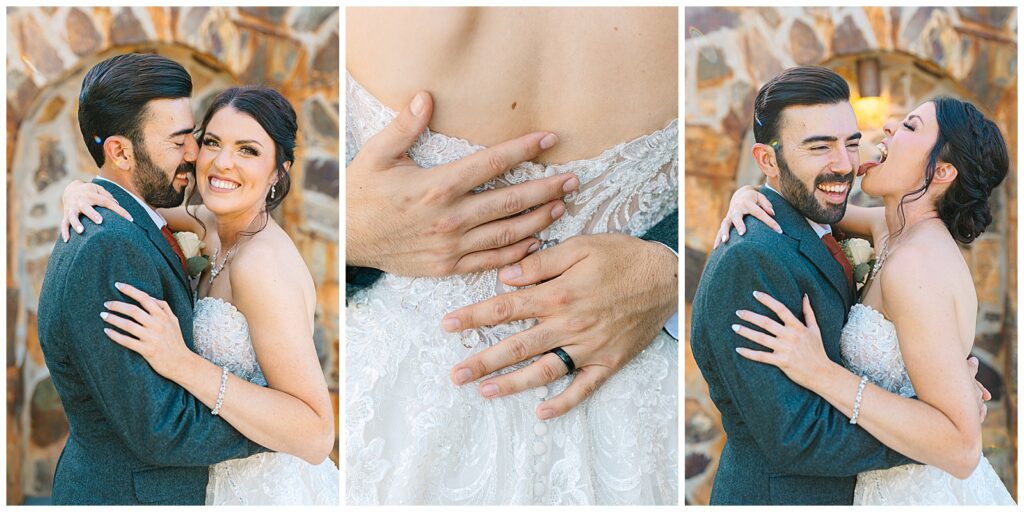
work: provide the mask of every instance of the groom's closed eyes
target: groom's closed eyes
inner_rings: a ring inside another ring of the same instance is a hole
[[[839,139],[837,137],[829,135],[814,135],[805,138],[800,142],[800,147],[813,151],[821,151],[830,149]],[[847,151],[855,151],[859,149],[859,143],[862,137],[861,132],[856,132],[845,139]]]
[[[192,134],[195,130],[195,126],[186,128],[180,129],[169,135],[168,140],[169,140],[178,147],[182,147],[185,143],[185,137]]]

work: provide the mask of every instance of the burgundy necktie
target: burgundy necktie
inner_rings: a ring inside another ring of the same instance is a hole
[[[828,249],[833,258],[841,265],[848,281],[849,286],[853,289],[854,285],[853,278],[853,269],[845,254],[831,233],[828,233],[821,237],[821,239],[824,244]]]
[[[161,232],[171,247],[173,251],[178,257],[186,276],[189,276],[187,265],[187,261],[181,248],[177,241],[173,236],[167,225],[161,228]]]

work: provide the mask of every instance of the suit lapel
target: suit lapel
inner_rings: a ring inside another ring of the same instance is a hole
[[[814,265],[830,284],[841,296],[847,309],[851,307],[854,299],[842,267],[833,257],[822,241],[808,223],[806,218],[780,195],[774,191],[765,186],[759,190],[771,201],[775,211],[775,219],[780,225],[786,235],[798,241],[800,252]]]
[[[94,179],[93,183],[98,184],[112,194],[117,202],[131,214],[134,224],[142,229],[150,241],[158,250],[167,264],[171,266],[173,273],[191,298],[191,290],[181,265],[180,260],[174,252],[160,230],[155,224],[147,211],[129,194],[119,186],[106,180]]]

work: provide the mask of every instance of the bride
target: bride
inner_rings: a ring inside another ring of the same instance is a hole
[[[118,288],[145,308],[109,301],[106,308],[123,316],[102,314],[106,322],[130,334],[135,338],[107,329],[110,339],[142,355],[156,372],[186,389],[252,441],[275,451],[211,465],[206,500],[207,505],[338,505],[338,469],[327,457],[334,444],[334,412],[312,340],[315,293],[311,276],[289,236],[268,214],[288,194],[297,127],[296,115],[288,101],[273,89],[258,87],[229,88],[214,99],[201,124],[195,188],[203,198],[203,205],[158,210],[173,231],[198,232],[211,255],[210,266],[199,275],[193,327],[198,356],[186,347],[175,315],[143,292],[125,284]],[[75,181],[65,191],[62,230],[67,240],[69,224],[81,233],[80,214],[94,215],[93,204],[127,215],[101,186]]]
[[[574,236],[616,232],[639,236],[677,205],[676,14],[642,9],[352,9],[348,17],[346,120],[347,150],[353,166],[419,87],[429,87],[439,108],[433,122],[408,152],[417,165],[426,169],[458,160],[541,125],[558,134],[559,144],[542,155],[547,163],[524,162],[478,188],[477,192],[573,173],[580,179],[577,191],[567,196],[555,222],[540,232],[541,252]],[[673,504],[677,502],[677,342],[663,333],[579,406],[554,419],[538,420],[538,405],[566,390],[572,378],[562,374],[549,385],[493,399],[484,398],[476,386],[453,385],[451,371],[460,361],[536,324],[532,319],[448,334],[441,329],[442,317],[456,309],[511,291],[498,278],[496,269],[443,277],[406,277],[389,274],[353,296],[346,312],[346,485],[349,504]],[[525,367],[528,360],[500,373]],[[466,133],[471,141],[451,135]]]
[[[999,129],[970,103],[941,96],[916,108],[900,123],[891,121],[885,125],[880,162],[866,162],[858,170],[863,192],[883,199],[884,208],[848,207],[838,226],[847,233],[870,237],[876,250],[876,263],[842,331],[840,346],[845,368],[827,358],[809,300],[804,299],[803,313],[806,325],[774,298],[761,293],[757,300],[777,314],[778,320],[746,311],[737,311],[740,318],[766,332],[736,325],[739,334],[769,350],[736,349],[743,357],[779,367],[791,380],[821,396],[884,444],[921,463],[859,473],[853,502],[858,505],[987,504],[1014,505],[1010,495],[981,451],[981,431],[968,374],[958,371],[973,346],[977,306],[974,282],[956,242],[969,245],[990,224],[989,195],[1003,181],[1008,169],[1007,149]],[[742,215],[752,214],[773,223],[762,206],[768,199],[750,186],[737,190],[717,240],[727,239],[734,224],[742,234]],[[859,408],[854,406],[854,396],[860,396]]]

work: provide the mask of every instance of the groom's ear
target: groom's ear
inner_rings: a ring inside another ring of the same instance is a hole
[[[752,155],[755,161],[763,173],[770,178],[776,178],[779,174],[779,169],[777,165],[775,149],[770,145],[762,143],[755,143],[752,148]]]
[[[933,177],[932,183],[943,184],[952,183],[958,175],[958,171],[955,166],[949,163],[937,163]]]
[[[108,136],[103,143],[105,160],[110,162],[116,168],[122,171],[128,171],[133,153],[133,147],[131,142],[128,138],[118,135]]]

